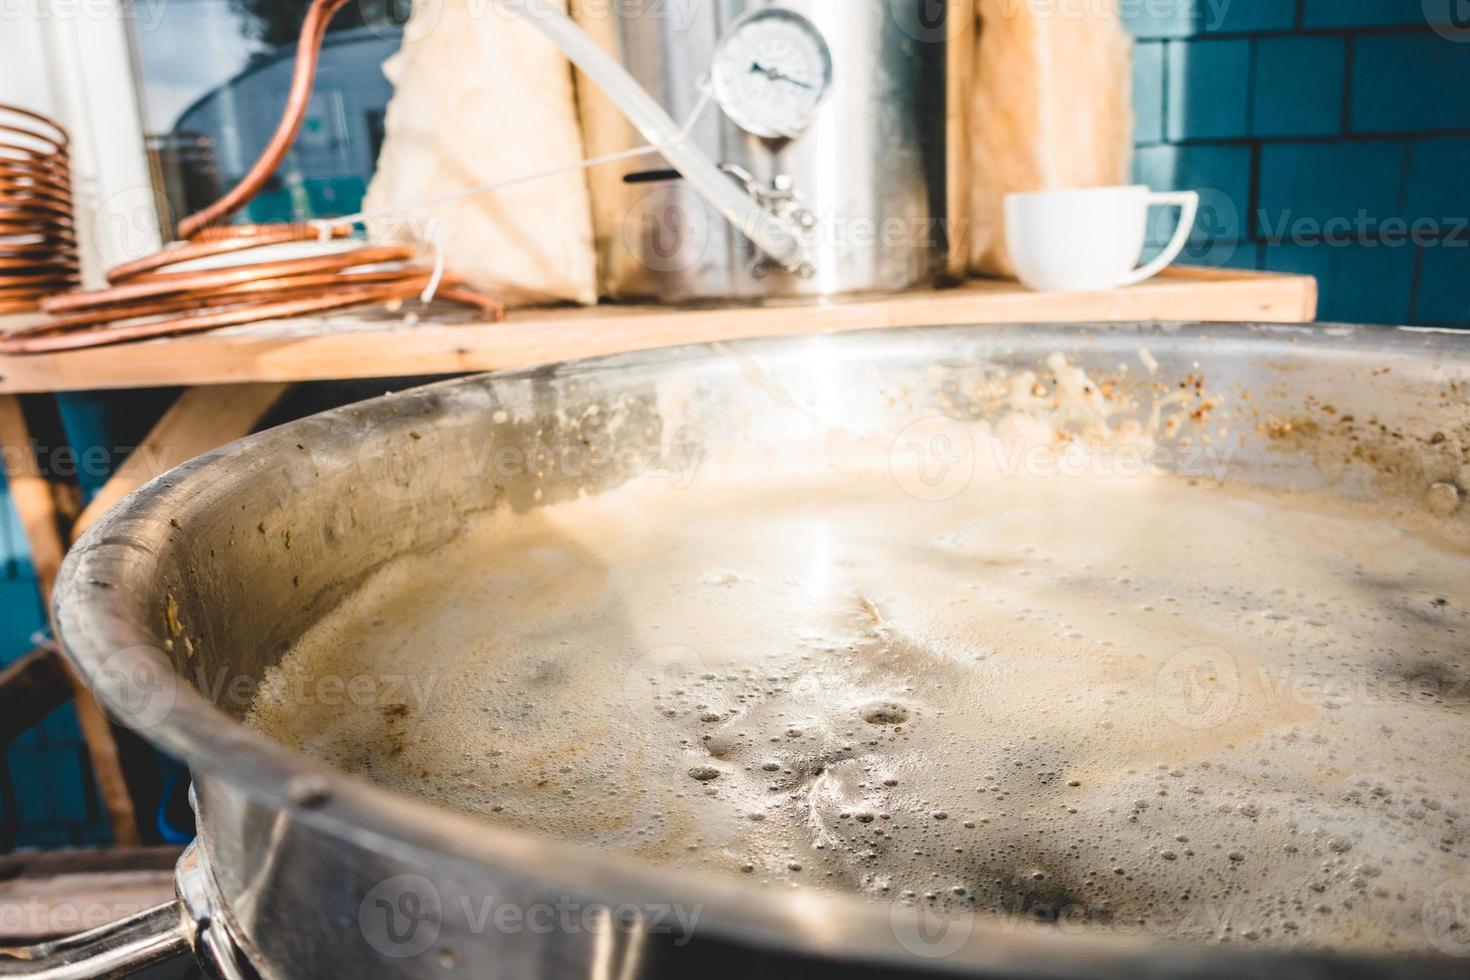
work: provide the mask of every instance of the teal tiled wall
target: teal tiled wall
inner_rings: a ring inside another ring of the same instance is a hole
[[[1186,260],[1210,265],[1310,272],[1320,279],[1322,320],[1470,326],[1470,57],[1470,24],[1454,20],[1464,0],[1122,0],[1127,24],[1135,36],[1136,179],[1159,189],[1200,189],[1204,208]],[[1168,239],[1166,215],[1150,232],[1155,247]]]

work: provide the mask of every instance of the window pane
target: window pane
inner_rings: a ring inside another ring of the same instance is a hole
[[[130,18],[150,149],[170,224],[216,199],[244,175],[268,142],[283,109],[296,55],[296,37],[308,5],[302,0],[176,0],[155,6],[156,16]],[[372,0],[348,5],[334,18],[323,48],[315,87],[300,134],[273,179],[235,220],[255,222],[300,220],[349,214],[359,209],[382,142],[384,110],[392,90],[380,67],[399,47],[409,0]]]

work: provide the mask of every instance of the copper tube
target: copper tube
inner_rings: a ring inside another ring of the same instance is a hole
[[[162,267],[196,259],[216,256],[267,245],[319,240],[322,236],[318,229],[310,225],[279,224],[275,225],[250,225],[207,229],[213,234],[201,234],[196,240],[180,245],[167,248],[138,260],[116,266],[107,273],[108,282],[119,283],[156,270]],[[328,236],[333,239],[350,236],[351,228],[347,226],[337,226],[329,229]],[[225,234],[238,229],[235,235]]]
[[[255,163],[242,179],[224,196],[207,207],[183,219],[177,226],[179,238],[190,239],[203,228],[221,222],[237,211],[255,195],[275,171],[299,132],[307,109],[316,73],[322,43],[329,21],[348,0],[313,0],[300,32],[294,69],[285,107],[275,132]]]
[[[69,135],[63,126],[52,118],[35,111],[11,105],[0,105],[0,109],[13,116],[19,116],[29,120],[32,124],[39,123],[43,130],[50,129],[50,135],[43,137],[38,133],[38,138],[46,138],[55,146],[64,149],[69,145]],[[29,130],[34,131],[35,127],[31,126]]]
[[[0,339],[0,354],[23,354],[65,350],[202,331],[227,326],[419,296],[433,278],[431,270],[405,264],[416,250],[408,245],[369,245],[327,254],[185,271],[169,271],[173,266],[203,258],[316,239],[320,233],[308,226],[251,227],[237,241],[218,235],[163,251],[110,273],[116,284],[103,289],[52,296],[42,306],[47,312],[64,315]],[[445,273],[436,294],[456,303],[471,305],[498,319],[504,310],[496,299],[466,288],[458,277]]]
[[[34,310],[45,297],[76,287],[79,280],[79,260],[73,218],[67,134],[59,124],[45,116],[26,109],[0,104],[0,314]]]
[[[135,278],[116,286],[84,293],[65,294],[47,299],[41,306],[49,314],[96,308],[175,293],[205,291],[216,287],[248,282],[254,279],[343,270],[366,264],[400,262],[413,256],[415,249],[407,244],[365,247],[342,253],[187,272],[161,273]]]
[[[222,312],[201,312],[172,319],[114,323],[101,332],[87,330],[71,332],[51,324],[13,333],[0,340],[0,354],[50,352],[205,331],[222,327],[329,311],[363,304],[411,298],[419,294],[431,275],[426,272],[419,276],[401,281],[340,290],[323,295],[255,304]],[[498,307],[490,297],[455,288],[447,291],[459,302],[473,302],[490,313]]]
[[[129,303],[125,308],[110,305],[54,318],[26,332],[67,331],[82,327],[142,317],[280,299],[298,296],[321,295],[329,289],[401,282],[407,281],[401,271],[311,275],[251,281],[204,293],[185,293]],[[457,280],[447,276],[441,285],[445,290],[463,285]],[[427,285],[428,273],[420,273],[416,279]]]

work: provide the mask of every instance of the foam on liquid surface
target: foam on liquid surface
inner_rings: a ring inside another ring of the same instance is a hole
[[[1382,949],[1431,949],[1421,922],[1428,893],[1470,870],[1470,613],[1470,555],[1448,542],[1416,535],[1379,516],[1317,501],[1230,491],[1163,478],[980,478],[948,502],[917,501],[880,471],[803,482],[745,484],[703,479],[691,491],[643,485],[526,514],[493,516],[435,555],[398,560],[302,640],[261,688],[250,722],[288,744],[381,784],[498,822],[687,869],[742,875],[770,886],[844,891],[950,909],[1054,917],[1172,938]],[[398,679],[358,707],[299,696],[328,675]]]

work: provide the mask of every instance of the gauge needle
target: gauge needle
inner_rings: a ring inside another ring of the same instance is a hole
[[[759,62],[752,62],[750,72],[762,74],[774,81],[784,81],[801,88],[811,90],[813,86],[788,75],[779,68],[762,66]]]

